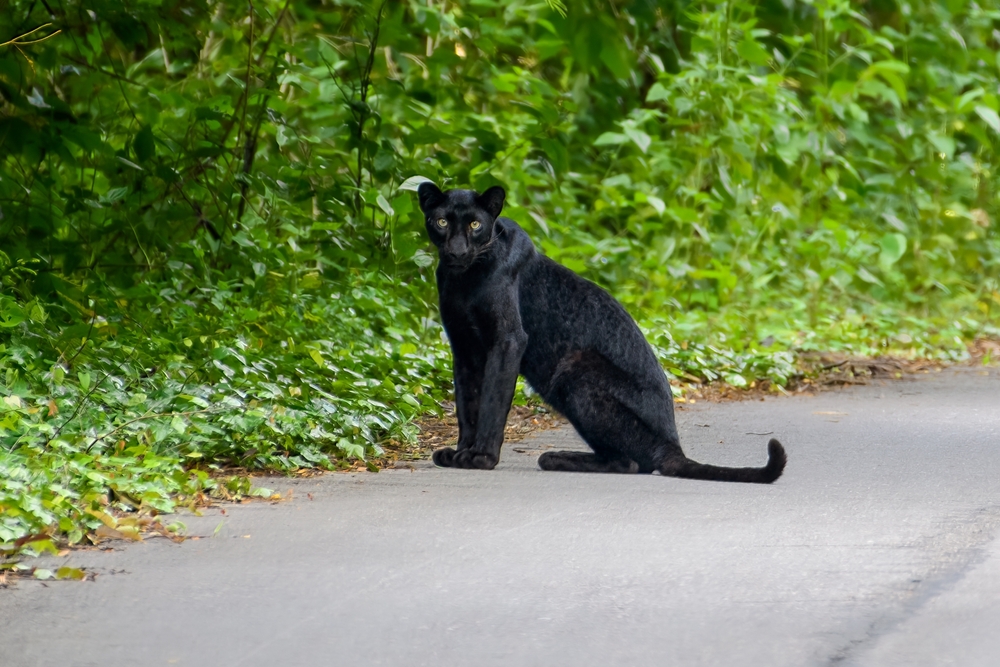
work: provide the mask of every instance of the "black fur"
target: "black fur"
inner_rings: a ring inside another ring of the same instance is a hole
[[[602,289],[537,252],[528,236],[514,221],[500,216],[506,193],[496,186],[480,194],[470,190],[442,191],[427,181],[417,189],[429,236],[440,252],[437,279],[442,320],[453,351],[456,400],[460,434],[456,449],[437,449],[432,459],[439,466],[492,469],[499,459],[504,429],[519,372],[551,406],[566,416],[594,452],[548,452],[538,458],[542,469],[588,472],[653,473],[695,479],[771,483],[781,475],[787,459],[778,440],[770,440],[768,462],[764,468],[728,468],[698,463],[687,458],[681,449],[674,420],[672,393],[665,375],[635,322],[618,302]]]

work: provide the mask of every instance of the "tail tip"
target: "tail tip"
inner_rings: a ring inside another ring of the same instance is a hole
[[[767,477],[767,484],[776,480],[781,476],[787,462],[787,456],[785,450],[781,444],[777,439],[772,438],[768,444],[768,461],[764,470]]]

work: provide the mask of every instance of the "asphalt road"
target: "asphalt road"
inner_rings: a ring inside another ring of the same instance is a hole
[[[769,432],[786,444],[790,461],[783,477],[771,487],[662,478],[541,472],[534,463],[545,448],[581,445],[569,431],[553,431],[505,447],[501,464],[493,472],[445,470],[419,465],[412,469],[268,483],[283,490],[296,489],[291,502],[244,505],[186,520],[191,533],[207,536],[178,545],[160,538],[106,552],[78,552],[60,560],[101,573],[94,582],[22,582],[0,593],[0,667],[364,665],[661,666],[953,665],[967,667],[1000,665],[1000,371],[971,369],[805,397],[694,406],[679,413],[683,445],[694,459],[728,465],[763,465]]]

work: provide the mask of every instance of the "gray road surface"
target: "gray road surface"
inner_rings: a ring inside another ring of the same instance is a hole
[[[224,520],[218,535],[179,545],[156,539],[107,553],[77,552],[61,560],[101,572],[95,582],[24,582],[0,593],[0,667],[427,665],[432,666],[640,666],[799,667],[811,665],[1000,666],[1000,371],[969,369],[821,395],[689,408],[679,413],[683,443],[692,458],[727,465],[762,465],[769,432],[780,438],[790,454],[785,476],[771,487],[633,476],[544,473],[534,463],[546,447],[581,447],[572,432],[554,431],[505,447],[501,465],[493,472],[442,470],[429,467],[268,483],[295,494],[291,503],[245,505],[187,520],[191,533],[209,535]]]

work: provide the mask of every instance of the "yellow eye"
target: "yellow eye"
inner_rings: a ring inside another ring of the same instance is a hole
[[[449,225],[448,224],[447,220],[443,219],[438,219],[436,225],[440,228],[445,228]]]
[[[478,230],[482,226],[480,222],[476,220],[473,220],[470,224],[470,228],[473,230]]]

